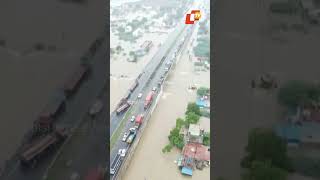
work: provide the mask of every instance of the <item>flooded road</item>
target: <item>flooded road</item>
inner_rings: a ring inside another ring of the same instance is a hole
[[[78,63],[80,57],[95,39],[102,30],[103,24],[103,2],[98,0],[92,1],[86,5],[78,5],[53,1],[47,2],[35,0],[26,1],[14,0],[2,0],[0,3],[0,40],[5,40],[5,45],[0,47],[0,70],[1,74],[0,79],[1,84],[0,103],[0,141],[1,152],[0,155],[0,171],[5,162],[15,153],[25,133],[32,127],[32,123],[36,118],[39,113],[46,104],[53,93],[62,85]],[[50,50],[37,52],[32,50],[37,43],[42,44]]]
[[[194,68],[185,51],[184,54],[178,62],[177,66],[173,70],[164,84],[163,93],[151,118],[148,125],[144,131],[137,148],[125,175],[124,174],[125,180],[138,179],[150,179],[154,180],[173,179],[190,179],[190,177],[186,177],[181,174],[177,166],[174,162],[178,156],[178,150],[174,149],[169,153],[163,154],[161,150],[164,146],[168,144],[168,136],[171,129],[175,126],[175,122],[178,117],[183,117],[188,103],[189,102],[195,101],[196,95],[196,91],[189,91],[188,88],[191,84],[196,84],[199,86],[203,86],[210,87],[210,76],[209,71],[205,72],[201,72],[197,75],[193,70]],[[205,168],[201,171],[195,170],[192,179],[205,180],[210,179],[210,168]],[[209,129],[210,122],[205,122],[203,123],[206,127],[205,129]],[[209,121],[209,119],[204,118],[203,120]]]

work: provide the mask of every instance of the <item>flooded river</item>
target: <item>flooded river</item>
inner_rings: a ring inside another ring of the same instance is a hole
[[[190,177],[186,177],[181,174],[177,166],[174,162],[177,158],[179,151],[174,149],[169,153],[163,154],[161,150],[168,142],[168,136],[170,131],[175,125],[175,120],[179,117],[183,117],[188,103],[189,102],[195,101],[196,95],[196,91],[189,91],[188,88],[191,84],[196,84],[199,86],[203,86],[210,87],[210,76],[209,72],[202,72],[196,75],[193,69],[193,65],[185,52],[176,67],[173,70],[165,83],[162,96],[144,132],[127,171],[124,180],[139,179],[154,180],[173,179],[177,180],[182,179],[190,179]],[[210,168],[204,168],[204,170],[195,170],[192,179],[203,180],[210,180]],[[209,129],[210,123],[209,119],[204,118],[201,124],[207,127],[204,129]]]
[[[56,1],[45,1],[31,0],[27,1],[13,0],[1,0],[0,5],[0,40],[5,40],[5,45],[0,47],[0,70],[1,74],[0,79],[1,84],[0,103],[0,141],[1,152],[0,155],[0,170],[4,163],[16,150],[20,143],[24,134],[32,127],[32,123],[36,118],[38,114],[46,104],[53,92],[61,86],[79,61],[80,57],[102,30],[103,24],[103,2],[98,0],[91,1],[85,5],[78,5]],[[35,52],[30,51],[36,43],[41,43],[46,46],[51,46],[51,51]]]

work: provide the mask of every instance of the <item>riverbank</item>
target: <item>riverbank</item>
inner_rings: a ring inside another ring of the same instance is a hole
[[[169,76],[167,80],[164,84],[163,93],[157,105],[157,107],[154,111],[148,125],[144,131],[139,143],[139,145],[136,149],[129,167],[124,176],[124,180],[130,180],[133,176],[136,179],[152,179],[156,180],[169,179],[190,179],[180,174],[177,165],[173,162],[177,159],[178,151],[174,148],[170,153],[162,154],[162,148],[169,143],[167,137],[170,131],[175,125],[176,118],[184,116],[185,110],[189,101],[190,102],[195,101],[197,92],[188,90],[190,84],[195,84],[202,86],[210,87],[210,76],[209,72],[201,72],[198,74],[193,71],[194,69],[192,61],[190,61],[187,51],[183,51],[182,56],[175,68]],[[210,179],[210,168],[206,168],[202,171],[195,171],[192,179]],[[205,122],[205,125],[210,125],[210,122]],[[186,49],[190,48],[190,44],[189,44]]]

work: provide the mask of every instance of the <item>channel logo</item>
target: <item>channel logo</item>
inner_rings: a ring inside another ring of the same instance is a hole
[[[201,17],[201,15],[200,10],[192,10],[191,13],[186,14],[186,19],[185,24],[194,24],[194,22],[199,20]]]

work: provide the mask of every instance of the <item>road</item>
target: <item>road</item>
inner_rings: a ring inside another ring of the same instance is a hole
[[[97,96],[107,81],[108,74],[107,73],[107,63],[106,56],[107,58],[106,49],[106,43],[100,47],[95,55],[91,60],[92,62],[92,72],[88,78],[82,83],[80,87],[72,98],[67,100],[66,107],[66,112],[61,115],[57,120],[57,126],[61,126],[72,127],[84,117],[88,110],[95,100]],[[21,169],[17,160],[17,157],[14,157],[11,163],[10,172],[6,173],[4,177],[1,177],[5,180],[22,180],[20,179],[29,180],[40,180],[42,177],[44,172],[47,168],[53,157],[53,153],[45,157],[41,160],[35,168],[26,170]]]
[[[177,50],[181,49],[182,42],[185,42],[187,36],[191,29],[190,26],[186,26],[182,25],[183,29],[181,35],[175,33],[180,30],[181,26],[178,26],[175,32],[171,33],[176,37],[169,36],[168,40],[164,46],[167,48],[169,47],[169,51],[165,54],[161,54],[166,51],[160,50],[154,57],[160,59],[152,59],[150,63],[157,64],[153,61],[160,61],[163,59],[162,63],[155,67],[154,76],[153,78],[145,81],[145,87],[142,87],[138,90],[136,89],[134,94],[131,97],[135,102],[132,108],[131,114],[129,117],[132,115],[136,116],[140,114],[144,114],[146,116],[147,113],[149,113],[150,107],[146,111],[144,108],[144,101],[146,97],[153,87],[157,87],[157,91],[153,99],[155,100],[159,94],[160,85],[158,87],[158,83],[161,78],[165,76],[167,72],[166,68],[168,67],[167,62],[174,62],[176,58],[177,53],[178,55]],[[114,165],[116,165],[115,174],[121,165],[123,158],[119,158],[118,151],[120,149],[129,149],[130,147],[126,142],[122,142],[122,138],[124,133],[130,131],[128,130],[134,126],[134,122],[127,121],[123,130],[119,138],[114,146],[111,150],[110,155],[110,168],[114,168]],[[138,99],[137,98],[136,94],[141,92],[143,94],[142,98]],[[145,123],[148,119],[144,119],[142,123]],[[120,159],[118,164],[116,161]],[[141,132],[138,131],[138,133],[143,133]],[[141,81],[140,85],[143,83]],[[153,74],[150,71],[148,72]],[[154,105],[154,100],[153,103]]]
[[[138,78],[139,85],[131,95],[128,101],[135,101],[139,93],[143,91],[143,87],[147,84],[153,72],[154,72],[162,58],[163,57],[167,54],[167,52],[171,47],[175,41],[176,37],[180,34],[180,31],[184,28],[184,24],[180,24],[170,35],[167,40],[160,48],[144,69],[145,69],[142,73],[139,79]],[[119,125],[124,116],[124,114],[118,115],[116,115],[115,111],[112,111],[110,117],[110,136],[111,136]]]

